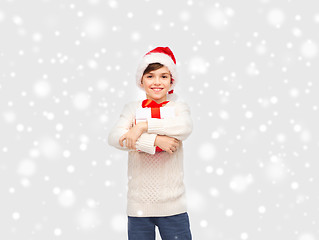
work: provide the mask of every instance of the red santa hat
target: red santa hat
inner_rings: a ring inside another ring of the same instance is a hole
[[[167,67],[169,70],[171,74],[172,78],[172,82],[173,82],[170,89],[169,94],[173,93],[173,89],[176,83],[177,79],[176,65],[176,61],[175,57],[173,53],[169,47],[158,47],[154,49],[145,54],[138,66],[136,77],[137,85],[143,89],[141,86],[141,80],[144,72],[148,65],[152,63],[160,63]]]

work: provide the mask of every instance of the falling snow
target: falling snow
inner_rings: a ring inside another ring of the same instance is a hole
[[[319,13],[316,0],[308,2],[285,0],[275,1],[261,0],[244,3],[239,1],[196,1],[174,2],[166,0],[159,2],[148,0],[131,3],[116,0],[56,1],[49,0],[29,1],[2,0],[0,4],[0,151],[0,239],[126,239],[127,223],[126,209],[127,153],[119,151],[107,145],[108,130],[118,118],[121,110],[127,102],[144,98],[145,94],[136,87],[135,74],[137,63],[141,56],[155,46],[169,46],[176,55],[179,79],[175,92],[190,105],[195,130],[184,143],[184,161],[187,202],[193,238],[203,240],[259,239],[319,240],[318,176],[319,137],[318,57],[319,51]],[[157,230],[157,239],[161,239]]]

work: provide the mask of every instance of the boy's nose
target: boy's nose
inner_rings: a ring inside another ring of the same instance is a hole
[[[160,77],[155,77],[154,82],[155,83],[160,83]]]

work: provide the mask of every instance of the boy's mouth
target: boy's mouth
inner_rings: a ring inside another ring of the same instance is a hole
[[[164,88],[155,87],[151,88],[151,89],[156,92],[160,92],[162,90],[164,90],[162,89]]]

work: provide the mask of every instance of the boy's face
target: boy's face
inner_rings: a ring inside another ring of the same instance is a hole
[[[171,76],[170,72],[167,67],[163,66],[162,68],[152,71],[146,74],[142,77],[141,85],[144,89],[146,93],[147,98],[153,100],[158,103],[160,103],[164,101],[166,101],[166,96],[171,86]]]

